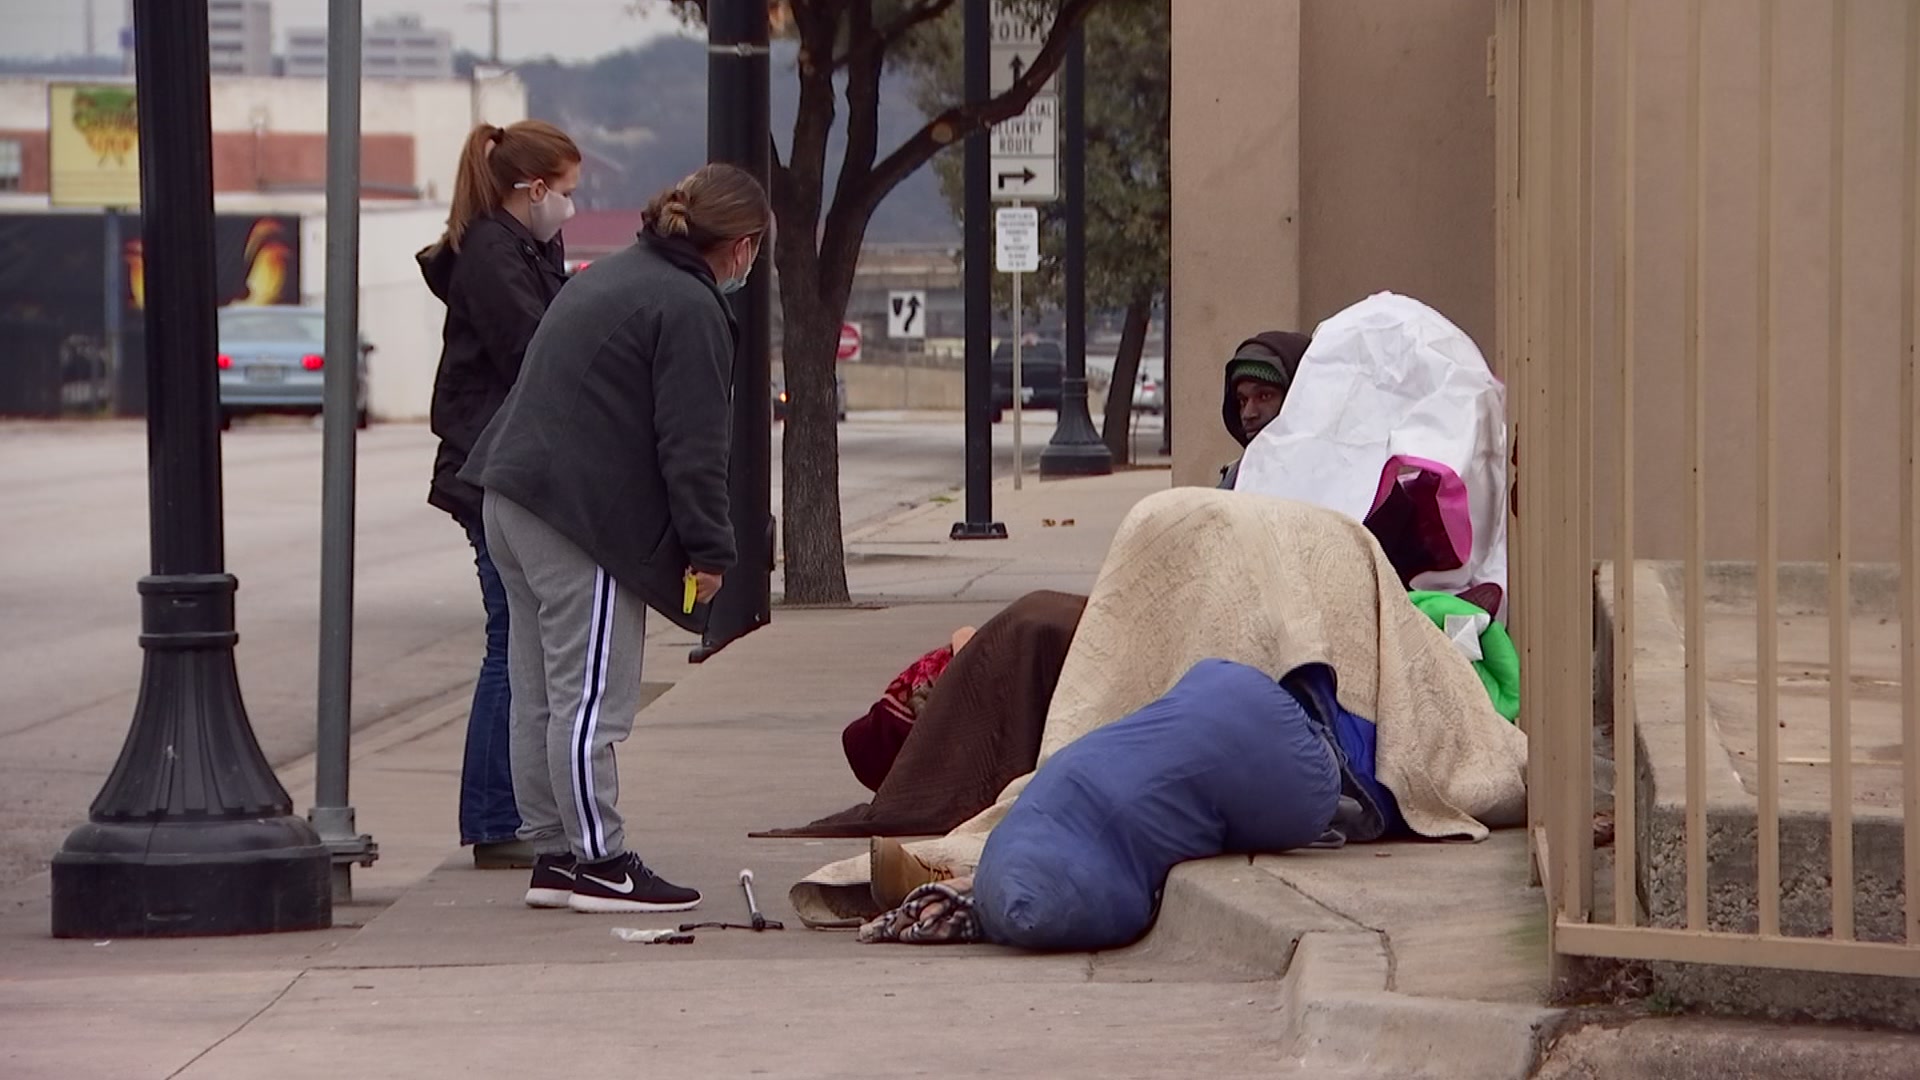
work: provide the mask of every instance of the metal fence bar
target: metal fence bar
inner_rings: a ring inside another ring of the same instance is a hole
[[[1616,439],[1614,445],[1618,483],[1614,546],[1613,702],[1614,798],[1614,920],[1620,926],[1637,924],[1637,745],[1635,736],[1634,591],[1635,473],[1636,469],[1634,347],[1637,275],[1635,266],[1637,217],[1636,82],[1634,0],[1621,0],[1616,123],[1620,221],[1615,263],[1615,331],[1618,362]]]
[[[1687,925],[1694,930],[1707,929],[1707,828],[1705,798],[1707,738],[1705,710],[1705,501],[1706,433],[1703,322],[1704,291],[1701,282],[1705,221],[1702,172],[1704,167],[1702,70],[1703,0],[1688,0],[1687,71],[1685,151],[1686,243],[1684,278],[1684,434],[1687,468],[1687,503],[1685,553],[1685,701]]]
[[[1594,700],[1592,670],[1593,612],[1592,446],[1593,294],[1593,0],[1580,0],[1570,11],[1573,93],[1568,96],[1574,197],[1569,208],[1573,218],[1573,309],[1567,318],[1574,337],[1564,395],[1569,406],[1566,467],[1570,468],[1568,529],[1555,575],[1566,584],[1567,633],[1558,646],[1563,651],[1566,695],[1564,761],[1568,770],[1568,818],[1565,829],[1569,887],[1577,913],[1584,919],[1592,916],[1594,787],[1593,778]]]
[[[1523,669],[1522,684],[1536,687],[1528,714],[1530,776],[1541,792],[1551,791],[1556,775],[1551,769],[1550,715],[1552,711],[1547,674],[1545,576],[1540,572],[1546,541],[1552,485],[1548,483],[1551,446],[1541,354],[1547,347],[1547,254],[1543,249],[1550,225],[1548,184],[1551,139],[1550,82],[1551,6],[1523,4],[1519,26],[1526,43],[1520,64],[1522,152],[1520,158],[1522,281],[1520,285],[1522,345],[1515,389],[1520,415],[1518,438],[1520,520],[1532,523],[1523,528],[1519,590]],[[1547,833],[1551,815],[1546,798],[1530,802],[1531,835],[1537,838]],[[1559,901],[1552,875],[1544,875],[1550,911],[1558,912]]]
[[[1902,175],[1903,244],[1901,262],[1902,302],[1901,333],[1902,359],[1901,462],[1901,632],[1903,749],[1902,790],[1905,885],[1905,941],[1909,947],[1920,946],[1920,584],[1913,579],[1920,573],[1920,462],[1916,462],[1916,417],[1920,417],[1920,356],[1916,356],[1916,332],[1920,319],[1920,284],[1915,267],[1920,260],[1920,6],[1909,4],[1905,78],[1905,150]]]
[[[1835,0],[1833,8],[1828,264],[1829,399],[1828,403],[1829,535],[1828,600],[1830,699],[1830,736],[1829,755],[1833,938],[1846,941],[1854,936],[1854,906],[1851,733],[1851,627],[1850,548],[1847,434],[1848,357],[1846,353],[1844,240],[1847,74],[1845,63],[1849,0]]]
[[[1760,436],[1756,453],[1757,525],[1756,605],[1758,802],[1758,909],[1760,934],[1777,935],[1780,930],[1780,888],[1777,581],[1779,556],[1776,496],[1777,360],[1773,329],[1772,248],[1776,222],[1773,202],[1774,50],[1778,0],[1761,0],[1758,96],[1759,126],[1756,297],[1757,427]]]
[[[1905,945],[1831,940],[1799,937],[1778,937],[1646,927],[1622,927],[1561,922],[1555,933],[1563,951],[1588,956],[1758,967],[1912,978],[1916,967],[1916,950]]]
[[[1558,482],[1551,484],[1550,539],[1542,548],[1541,570],[1548,582],[1549,626],[1550,715],[1547,720],[1551,767],[1557,779],[1552,796],[1560,801],[1551,826],[1559,913],[1584,919],[1583,894],[1591,890],[1579,872],[1579,849],[1591,840],[1578,832],[1581,767],[1590,765],[1590,757],[1577,752],[1575,735],[1590,723],[1591,707],[1583,718],[1574,686],[1574,609],[1568,598],[1580,575],[1568,576],[1568,548],[1575,527],[1578,481],[1573,469],[1576,420],[1578,259],[1570,256],[1578,249],[1578,108],[1577,25],[1573,3],[1556,4],[1553,21],[1551,190],[1548,195],[1552,227],[1546,254],[1553,284],[1550,299],[1549,350],[1538,370],[1547,399],[1552,471]]]

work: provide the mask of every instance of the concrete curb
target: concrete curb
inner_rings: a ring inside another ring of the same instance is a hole
[[[1154,931],[1135,947],[1099,959],[1095,970],[1133,958],[1208,963],[1258,978],[1279,980],[1276,992],[1277,1035],[1284,1061],[1315,1076],[1375,1076],[1409,1080],[1523,1080],[1533,1074],[1566,1011],[1543,1007],[1411,996],[1392,990],[1392,949],[1387,937],[1323,906],[1279,878],[1264,874],[1243,857],[1224,857],[1181,865],[1170,875]]]
[[[1314,1070],[1343,1070],[1414,1080],[1504,1080],[1530,1077],[1562,1012],[1549,1008],[1407,996],[1389,989],[1390,953],[1381,936],[1370,931],[1310,932],[1300,938],[1281,990],[1282,1049],[1289,1060]]]

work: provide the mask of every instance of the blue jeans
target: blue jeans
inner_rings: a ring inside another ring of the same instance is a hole
[[[521,821],[515,801],[510,760],[510,694],[508,670],[509,611],[506,590],[488,552],[484,528],[477,522],[463,523],[474,552],[486,617],[486,647],[470,711],[460,793],[459,824],[462,844],[491,843],[515,840]]]

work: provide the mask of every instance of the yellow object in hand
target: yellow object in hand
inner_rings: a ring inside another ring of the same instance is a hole
[[[695,576],[689,572],[684,579],[683,604],[683,614],[691,614],[694,610],[697,598],[697,586]]]

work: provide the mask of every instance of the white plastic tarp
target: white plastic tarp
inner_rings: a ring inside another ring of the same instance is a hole
[[[1507,436],[1504,389],[1471,339],[1447,319],[1417,300],[1383,291],[1327,319],[1316,330],[1279,415],[1250,443],[1241,466],[1235,489],[1312,503],[1364,521],[1389,486],[1382,472],[1408,459],[1441,464],[1465,483],[1466,520],[1449,521],[1449,530],[1470,526],[1470,555],[1459,569],[1425,572],[1412,581],[1415,588],[1457,593],[1480,583],[1494,583],[1506,594]]]

